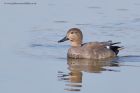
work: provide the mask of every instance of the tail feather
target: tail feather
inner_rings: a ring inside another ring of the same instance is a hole
[[[110,46],[110,49],[115,52],[116,56],[119,52],[119,50],[121,50],[125,48],[122,46]]]
[[[120,44],[122,42],[117,42],[113,43],[110,39],[109,41],[103,42],[101,42],[102,44],[106,46],[106,48],[110,49],[117,55],[118,54],[120,50],[124,49],[124,47],[122,46],[118,46],[115,44]]]
[[[115,44],[120,44],[122,42],[116,42],[114,43],[110,40],[106,42],[102,42],[106,45],[106,47],[110,49],[117,55],[118,54],[120,50],[124,49],[124,47],[122,46],[118,46]]]

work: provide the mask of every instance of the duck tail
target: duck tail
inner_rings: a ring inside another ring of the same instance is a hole
[[[124,49],[124,47],[122,46],[110,46],[110,48],[114,53],[115,51],[116,56],[118,54],[120,50]]]

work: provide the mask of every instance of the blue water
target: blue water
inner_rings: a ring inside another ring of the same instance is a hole
[[[140,84],[139,80],[140,76],[139,74],[140,70],[140,43],[139,45],[140,35],[140,1],[138,0],[75,0],[66,1],[64,0],[52,0],[28,1],[28,5],[25,1],[13,0],[1,0],[0,3],[0,93],[62,93],[74,91],[80,93],[94,93],[92,92],[101,93],[138,93],[140,92],[139,88]],[[58,44],[57,41],[64,37],[68,29],[72,27],[76,27],[80,28],[83,32],[84,36],[84,42],[93,41],[102,41],[111,40],[115,42],[119,41],[123,43],[120,44],[126,48],[121,51],[116,59],[98,62],[89,60],[73,60],[67,59],[67,49],[70,47],[69,42]]]

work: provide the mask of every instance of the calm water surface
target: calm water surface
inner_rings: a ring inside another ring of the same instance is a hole
[[[68,92],[85,93],[139,93],[140,80],[140,42],[139,44],[140,36],[140,0],[68,0],[70,1],[62,0],[44,0],[36,1],[32,0],[24,4],[20,4],[25,2],[21,0],[8,0],[1,0],[0,3],[0,93],[64,93]],[[112,40],[115,42],[119,41],[123,43],[120,45],[126,48],[120,52],[118,58],[98,61],[93,60],[67,59],[66,54],[69,47],[69,42],[58,44],[57,41],[63,37],[64,37],[67,31],[70,27],[77,27],[83,30],[84,38],[84,42],[93,41],[101,41]],[[12,3],[17,2],[18,4]]]

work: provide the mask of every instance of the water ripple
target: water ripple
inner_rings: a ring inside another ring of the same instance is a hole
[[[122,8],[118,9],[116,10],[118,11],[128,11],[128,9]]]

